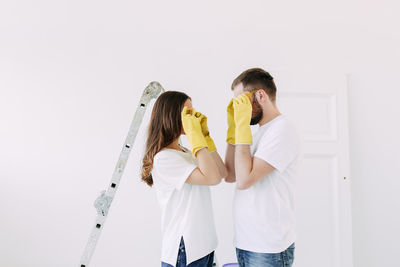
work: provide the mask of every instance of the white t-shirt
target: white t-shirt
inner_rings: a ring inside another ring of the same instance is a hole
[[[295,240],[296,236],[295,232],[294,193],[294,185],[296,177],[296,167],[300,153],[300,144],[295,129],[286,119],[282,114],[268,123],[261,126],[253,136],[253,143],[250,147],[251,155],[267,162],[276,169],[270,174],[246,190],[240,190],[236,189],[235,193],[233,210],[234,218],[234,229],[235,233],[234,244],[237,248],[254,252],[263,253],[278,253],[287,249]]]
[[[184,183],[192,172],[198,165],[197,159],[193,158],[191,152],[186,149],[186,152],[180,151],[174,149],[164,148],[154,156],[152,175],[157,196],[161,208],[162,242],[162,246],[161,261],[169,264],[175,266],[177,258],[181,237],[184,238],[187,260],[188,264],[209,254],[215,250],[217,246],[217,241],[210,190],[208,186],[193,185]]]

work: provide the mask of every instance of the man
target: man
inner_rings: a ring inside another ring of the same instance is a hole
[[[240,267],[291,267],[294,259],[295,221],[293,193],[296,176],[296,167],[300,153],[299,142],[296,132],[285,116],[280,113],[276,105],[276,87],[272,76],[261,68],[253,68],[245,71],[233,81],[232,88],[235,97],[229,104],[227,110],[228,119],[227,148],[225,162],[228,171],[227,182],[236,182],[236,188],[233,207],[234,221],[234,241],[237,256]],[[250,125],[259,124],[259,130],[252,136]]]

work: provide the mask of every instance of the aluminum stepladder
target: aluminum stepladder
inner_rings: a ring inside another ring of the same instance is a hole
[[[133,145],[139,129],[148,104],[152,99],[156,99],[161,93],[165,91],[161,85],[157,82],[151,82],[144,90],[129,129],[129,131],[113,173],[110,185],[107,190],[102,191],[100,195],[95,201],[94,205],[97,210],[97,215],[95,222],[84,251],[81,258],[80,265],[82,267],[88,267],[107,217],[108,211],[110,207],[117,190],[127,162]]]

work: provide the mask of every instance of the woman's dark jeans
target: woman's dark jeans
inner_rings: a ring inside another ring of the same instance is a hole
[[[174,266],[177,267],[212,267],[214,258],[214,252],[213,252],[206,256],[193,262],[188,265],[186,265],[186,252],[183,238],[182,236],[181,242],[179,248],[178,256],[176,265]],[[160,267],[174,267],[172,265],[162,262]]]

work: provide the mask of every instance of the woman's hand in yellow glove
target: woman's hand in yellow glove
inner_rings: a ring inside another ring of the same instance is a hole
[[[227,120],[228,126],[226,142],[230,143],[231,144],[235,144],[235,127],[234,114],[233,103],[233,99],[231,99],[227,107]]]
[[[251,131],[250,124],[252,113],[252,106],[249,97],[246,92],[236,97],[233,101],[234,118],[235,128],[235,144],[252,144],[252,136]]]
[[[200,119],[201,129],[202,127],[202,132],[204,136],[207,143],[208,148],[209,152],[211,152],[216,151],[216,147],[214,142],[212,138],[210,136],[209,130],[207,124],[207,117],[203,114],[199,112],[196,112],[195,115],[197,117]]]
[[[196,112],[193,108],[189,108],[185,106],[182,111],[181,114],[182,124],[183,128],[188,140],[191,147],[193,156],[196,156],[196,152],[201,149],[207,147],[207,143],[203,134],[201,124],[201,120],[200,118],[195,116]]]

